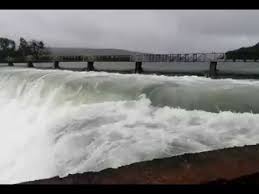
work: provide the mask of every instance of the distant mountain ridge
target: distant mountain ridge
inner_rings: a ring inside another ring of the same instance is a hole
[[[259,59],[259,43],[258,43],[253,46],[247,47],[242,47],[238,49],[226,52],[226,55],[227,59]]]
[[[131,55],[140,54],[144,54],[146,53],[132,51],[120,49],[102,49],[84,48],[62,48],[54,47],[50,47],[48,48],[47,48],[50,53],[50,55],[55,56],[78,56],[85,55],[83,56],[94,55]]]

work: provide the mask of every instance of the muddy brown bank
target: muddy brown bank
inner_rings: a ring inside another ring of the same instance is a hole
[[[23,183],[21,184],[199,184],[208,183],[212,184],[231,183],[259,183],[259,144],[255,145],[252,145],[240,147],[236,147],[204,152],[189,154],[185,154],[168,158],[158,159],[136,163],[115,169],[106,169],[99,172],[87,172],[80,174],[69,175],[63,178],[55,177],[47,179],[39,180]]]

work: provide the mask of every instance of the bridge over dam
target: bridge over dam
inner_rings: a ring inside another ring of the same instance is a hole
[[[79,71],[105,71],[110,72],[151,74],[174,75],[193,75],[204,76],[214,78],[222,78],[226,77],[241,78],[259,78],[259,59],[226,59],[225,53],[189,53],[185,54],[148,54],[126,55],[103,55],[81,56],[53,56],[51,57],[47,56],[36,59],[28,56],[26,59],[16,58],[10,58],[0,61],[1,66],[23,66],[31,68],[50,69],[48,68],[57,69],[63,69]]]

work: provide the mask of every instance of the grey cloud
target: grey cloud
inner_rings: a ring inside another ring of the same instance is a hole
[[[259,17],[259,11],[251,10],[248,11],[242,10],[237,11],[233,10],[225,10],[217,11],[213,10],[211,11],[199,11],[199,13],[195,13],[198,11],[191,11],[184,14],[182,12],[180,19],[179,17],[180,22],[180,26],[181,30],[185,31],[190,30],[197,33],[217,35],[227,35],[231,36],[242,35],[257,36],[259,33],[259,22],[255,19]]]
[[[0,10],[0,35],[18,40],[20,36],[30,39],[37,39],[44,40],[49,46],[62,47],[113,48],[117,48],[149,52],[167,53],[184,52],[221,52],[243,46],[248,46],[259,42],[259,27],[258,23],[259,11],[255,10],[189,10],[35,10],[31,11],[27,10]]]

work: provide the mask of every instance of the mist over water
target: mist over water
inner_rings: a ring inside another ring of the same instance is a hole
[[[2,67],[0,73],[0,183],[15,183],[57,176],[65,176],[71,173],[91,171],[97,171],[107,168],[113,168],[141,161],[172,156],[185,153],[195,152],[248,144],[254,144],[259,142],[259,106],[257,102],[259,97],[259,81],[226,79],[222,80],[214,80],[194,76],[172,77],[149,75],[125,75],[113,73],[97,72],[76,72],[57,70],[42,70],[23,68],[6,68]]]

